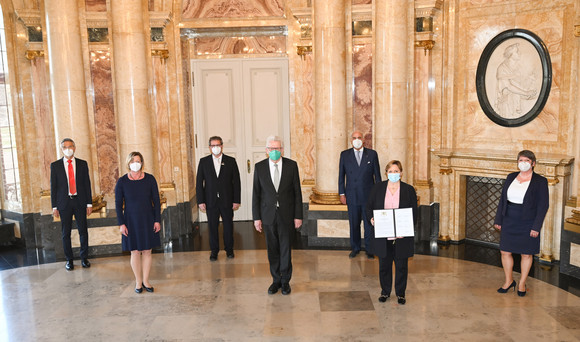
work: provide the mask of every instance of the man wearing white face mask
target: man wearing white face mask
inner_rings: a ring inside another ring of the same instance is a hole
[[[233,246],[234,242],[233,237],[233,220],[234,210],[238,209],[240,205],[241,193],[240,176],[238,167],[235,158],[223,154],[223,141],[221,137],[217,136],[212,136],[209,140],[209,147],[210,155],[200,159],[198,167],[196,186],[197,200],[199,208],[207,213],[209,232],[210,247],[211,251],[210,258],[211,261],[216,261],[219,250],[219,237],[218,230],[220,215],[222,219],[224,247],[228,258],[234,258]]]
[[[350,241],[351,249],[350,258],[354,258],[361,250],[361,231],[360,227],[361,219],[364,223],[364,236],[366,253],[369,259],[374,259],[374,255],[371,247],[372,226],[366,215],[366,204],[369,193],[374,184],[381,182],[381,176],[378,156],[375,150],[363,148],[363,134],[359,131],[354,131],[351,136],[353,148],[343,151],[340,156],[338,187],[341,203],[347,205],[348,211],[350,230]]]
[[[90,267],[90,263],[88,259],[88,241],[87,216],[91,214],[92,210],[92,194],[87,162],[74,157],[76,147],[74,141],[69,138],[64,138],[60,144],[64,157],[52,163],[51,164],[51,199],[54,218],[61,218],[62,230],[62,240],[65,256],[67,260],[65,267],[70,271],[74,269],[71,239],[72,220],[74,215],[77,224],[80,242],[80,255],[82,267],[86,268]]]

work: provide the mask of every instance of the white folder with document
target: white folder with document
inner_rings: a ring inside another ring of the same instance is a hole
[[[414,237],[414,224],[412,208],[403,208],[399,209],[389,209],[373,210],[374,220],[375,238],[385,238],[408,237]]]

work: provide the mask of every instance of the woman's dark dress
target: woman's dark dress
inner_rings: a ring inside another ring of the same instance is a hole
[[[127,174],[118,179],[115,190],[115,199],[118,222],[119,226],[124,224],[127,226],[128,236],[122,236],[122,247],[123,251],[131,251],[136,250],[141,251],[151,249],[160,245],[160,234],[154,232],[154,222],[160,222],[160,202],[158,188],[156,180],[152,175],[145,173],[143,178],[139,180],[130,180]],[[123,203],[125,206],[123,211]]]
[[[501,225],[500,238],[500,250],[513,253],[531,255],[538,254],[540,249],[540,236],[534,238],[530,236],[530,231],[533,230],[540,232],[545,217],[549,207],[549,194],[548,183],[546,178],[534,172],[531,179],[522,204],[515,204],[508,201],[507,196],[507,190],[517,177],[520,172],[515,172],[508,175],[503,187],[494,224]]]

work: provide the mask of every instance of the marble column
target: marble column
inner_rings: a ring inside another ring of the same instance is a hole
[[[147,58],[150,53],[148,48],[149,32],[144,29],[149,22],[147,9],[143,7],[143,0],[111,0],[113,53],[115,74],[116,100],[121,167],[124,171],[126,156],[132,151],[140,151],[144,157],[146,171],[154,172],[157,164],[154,158],[152,134],[153,129],[148,91],[148,71]]]
[[[92,168],[91,135],[88,116],[85,77],[79,20],[78,1],[44,0],[47,32],[47,42],[50,73],[50,80],[56,144],[57,151],[61,139],[68,137],[75,141],[76,149],[76,155],[88,162],[88,166]]]
[[[430,155],[430,141],[431,137],[430,124],[431,101],[430,98],[429,81],[431,77],[431,53],[421,46],[415,48],[415,97],[414,101],[415,105],[414,146],[414,172],[413,183],[417,190],[418,196],[422,205],[427,205],[433,201],[433,186],[430,175],[430,166],[431,162]]]
[[[550,205],[544,221],[540,236],[541,242],[540,254],[539,256],[540,260],[547,262],[552,262],[555,258],[553,254],[553,237],[554,235],[555,207],[564,207],[563,203],[557,203],[561,206],[554,205]],[[549,191],[549,198],[555,199],[554,198],[562,200],[562,196],[558,196],[558,190],[556,186],[560,181],[556,178],[548,177]]]
[[[313,190],[312,202],[326,204],[340,204],[337,187],[339,159],[341,151],[345,149],[348,139],[346,129],[346,57],[345,24],[345,1],[351,0],[339,0],[335,1],[313,1],[314,26],[315,92],[316,138],[316,186]]]
[[[408,119],[411,115],[408,109],[408,63],[412,56],[408,56],[409,31],[408,18],[408,0],[374,0],[374,9],[373,31],[375,47],[373,55],[374,67],[374,98],[373,102],[375,115],[375,147],[382,165],[386,165],[388,161],[395,159],[400,160],[404,169],[412,169],[407,160],[408,140]]]

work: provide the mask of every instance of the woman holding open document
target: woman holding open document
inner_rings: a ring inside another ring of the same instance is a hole
[[[392,285],[392,264],[395,263],[395,291],[398,299],[398,303],[402,305],[406,303],[405,295],[408,271],[408,258],[414,256],[413,222],[416,222],[417,214],[417,196],[414,188],[410,185],[400,181],[403,169],[399,160],[392,160],[387,165],[385,169],[388,180],[375,184],[370,193],[367,204],[367,215],[375,228],[372,241],[373,245],[373,250],[379,259],[379,278],[382,291],[379,298],[379,302],[385,302],[390,296]],[[407,210],[400,211],[396,210],[381,211],[387,209],[402,209],[411,207],[411,211]],[[375,221],[374,214],[375,210],[382,216]],[[399,233],[397,233],[397,223],[399,223]],[[383,215],[388,218],[383,220]]]

